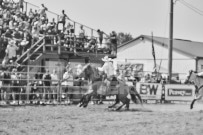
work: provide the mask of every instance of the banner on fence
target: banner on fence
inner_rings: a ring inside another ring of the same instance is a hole
[[[194,99],[195,91],[195,87],[192,85],[177,85],[167,84],[169,85],[165,85],[165,100],[178,101],[190,101]]]
[[[141,95],[142,99],[148,100],[146,99],[153,100],[159,100],[161,99],[162,91],[162,86],[161,84],[153,83],[137,83],[136,86],[136,88],[139,94]]]

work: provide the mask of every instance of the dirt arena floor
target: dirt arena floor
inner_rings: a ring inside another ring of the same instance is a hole
[[[102,105],[90,105],[86,108],[80,108],[75,105],[66,106],[64,105],[60,105],[54,106],[50,105],[44,106],[32,106],[10,107],[0,107],[0,135],[199,135],[203,134],[203,104],[195,104],[195,108],[192,110],[189,109],[189,105],[183,104],[179,105],[175,104],[145,104],[143,108],[139,105],[132,104],[129,111],[122,110],[118,112],[111,110],[107,109],[107,104]]]

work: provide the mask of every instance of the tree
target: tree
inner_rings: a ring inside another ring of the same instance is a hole
[[[117,36],[118,41],[118,45],[125,43],[133,39],[132,35],[129,33],[127,33],[119,32]]]

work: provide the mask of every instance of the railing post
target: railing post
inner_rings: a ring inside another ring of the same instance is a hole
[[[75,34],[76,22],[74,22],[74,55],[76,52],[76,35]]]
[[[93,38],[93,29],[91,29],[91,38]]]
[[[27,5],[28,5],[26,1],[25,4],[26,10],[25,8],[26,11],[26,15],[27,13]]]
[[[46,51],[45,38],[43,40],[43,53],[47,52]]]
[[[61,42],[61,35],[60,34],[58,35],[59,39],[58,49],[58,53],[60,56],[61,52],[61,45],[62,47]]]

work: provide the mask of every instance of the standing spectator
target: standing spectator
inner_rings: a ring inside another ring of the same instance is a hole
[[[103,36],[105,33],[99,29],[98,28],[97,33],[98,33],[100,46],[102,45],[103,40]]]
[[[29,19],[30,19],[29,23],[31,24],[32,23],[35,16],[33,10],[32,12],[32,8],[31,8],[28,14]]]
[[[45,99],[43,98],[44,94],[43,89],[44,91],[43,86],[43,82],[42,81],[43,75],[39,70],[35,75],[35,80],[36,80],[39,87],[38,89],[39,93],[40,99]]]
[[[15,99],[16,100],[17,93],[19,93],[19,86],[18,88],[19,84],[19,80],[17,72],[17,69],[15,68],[12,69],[11,78],[11,87],[12,85],[11,89],[12,95],[11,94],[13,101],[12,103],[15,104],[16,103]]]
[[[63,89],[64,93],[66,96],[62,95],[62,96],[66,97],[66,98],[67,101],[64,102],[70,104],[71,102],[71,101],[73,94],[69,94],[67,93],[71,91],[70,90],[69,87],[72,86],[73,86],[73,77],[71,72],[73,71],[69,68],[66,68],[66,71],[63,75],[63,81],[62,85],[63,85],[65,89]]]
[[[23,3],[24,5],[24,0],[19,0],[18,5],[19,7],[19,11],[21,8],[23,13],[24,6]]]
[[[2,9],[3,0],[0,0],[0,6]]]
[[[79,38],[82,40],[84,40],[85,36],[85,31],[83,27],[83,25],[81,25],[80,28],[79,34]]]
[[[53,97],[54,103],[56,101],[58,92],[58,88],[57,85],[58,87],[58,82],[59,80],[58,75],[55,69],[54,69],[52,74],[51,75],[52,85]]]
[[[117,53],[117,35],[115,31],[111,31],[113,32],[110,34],[111,48],[111,53],[112,55],[116,55]]]
[[[18,49],[19,48],[15,45],[15,41],[11,40],[8,45],[6,49],[6,53],[8,54],[8,58],[11,59],[13,59],[15,61],[17,57],[16,52]]]
[[[47,18],[46,13],[46,11],[49,9],[43,5],[45,4],[41,4],[41,6],[38,13],[39,13],[40,17],[40,19],[43,17]]]
[[[51,85],[51,76],[48,69],[46,69],[46,73],[43,75],[44,87],[44,97],[49,100],[50,99],[51,87],[50,89]]]
[[[5,68],[4,70],[5,70],[2,74],[2,84],[3,88],[2,86],[3,90],[3,94],[4,100],[6,100],[7,103],[9,103],[11,91],[10,91],[11,77],[11,76],[8,69]]]
[[[63,25],[63,32],[65,27],[66,22],[66,18],[69,19],[69,17],[65,14],[65,10],[62,10],[62,13],[59,17],[58,25],[60,23],[64,24]]]

